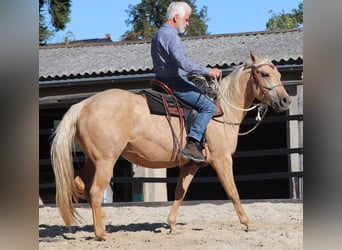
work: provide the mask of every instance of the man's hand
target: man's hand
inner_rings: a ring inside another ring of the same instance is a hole
[[[222,73],[220,69],[216,68],[210,68],[209,75],[210,77],[214,78],[218,78],[220,77]]]

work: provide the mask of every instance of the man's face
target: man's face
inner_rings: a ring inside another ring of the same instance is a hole
[[[184,33],[186,28],[189,24],[189,20],[190,16],[189,12],[186,12],[184,16],[183,17],[179,15],[178,14],[176,19],[177,21],[177,27],[178,25],[177,29],[179,33]]]

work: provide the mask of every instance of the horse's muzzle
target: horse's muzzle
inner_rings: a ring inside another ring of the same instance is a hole
[[[289,109],[289,107],[291,103],[291,99],[289,95],[283,95],[283,96],[276,98],[271,98],[272,100],[272,107],[275,112],[279,113],[284,112]]]

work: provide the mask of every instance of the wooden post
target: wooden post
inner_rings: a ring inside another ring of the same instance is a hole
[[[167,184],[165,183],[134,183],[133,186],[133,201],[167,201]],[[144,168],[137,165],[133,164],[133,167],[134,177],[161,177],[166,178],[166,169],[154,169]]]
[[[144,197],[144,201],[167,201],[167,184],[165,183],[144,183],[143,189]],[[148,177],[159,177],[166,178],[166,168],[160,169],[147,169],[146,167],[145,172],[145,176]]]
[[[303,121],[292,120],[294,121],[289,121],[290,148],[298,148],[303,147]],[[289,115],[303,114],[303,85],[297,85],[297,94],[292,97],[292,102],[290,106]],[[290,198],[297,199],[303,199],[303,182],[302,178],[291,177],[291,183]],[[303,154],[291,154],[290,158],[291,166],[291,171],[303,171]]]

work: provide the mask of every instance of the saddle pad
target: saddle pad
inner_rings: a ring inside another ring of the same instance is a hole
[[[146,99],[149,107],[152,114],[165,115],[166,115],[166,113],[162,99],[162,95],[164,97],[167,102],[168,107],[177,109],[177,105],[174,97],[170,95],[165,94],[152,90],[143,90],[139,93],[142,94],[146,97]],[[191,109],[193,108],[183,103],[179,100],[178,101],[179,105],[182,108],[187,109]],[[175,116],[180,116],[175,113],[170,113],[170,115]]]
[[[143,90],[139,92],[141,93],[140,94],[144,95],[147,101],[151,114],[162,115],[167,115],[162,99],[162,95],[164,97],[167,102],[168,107],[169,111],[170,109],[174,111],[169,113],[170,116],[179,117],[179,113],[177,111],[177,105],[174,97],[170,95],[165,94],[152,90]],[[178,100],[179,105],[184,111],[184,120],[186,131],[189,132],[189,129],[193,123],[196,117],[198,112],[190,106]]]
[[[173,109],[175,110],[177,109],[177,105],[174,96],[159,92],[160,91],[150,90],[143,90],[139,92],[146,97],[148,105],[152,114],[162,115],[166,115],[166,113],[162,99],[162,95],[164,97],[167,102],[169,109]],[[195,110],[190,106],[181,101],[182,100],[177,99],[179,106],[183,108],[185,113],[189,112],[190,110],[194,110],[197,115],[197,111]],[[221,106],[219,102],[216,102],[215,104],[217,108],[217,112],[215,113],[214,117],[218,117],[223,115],[223,112]],[[175,113],[171,112],[173,113],[169,113],[169,115],[179,117],[179,114]]]

